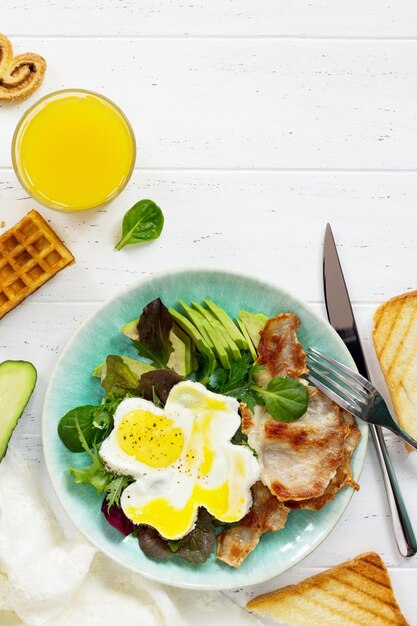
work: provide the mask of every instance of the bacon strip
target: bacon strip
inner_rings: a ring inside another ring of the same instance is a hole
[[[352,472],[350,462],[353,452],[360,440],[361,436],[360,432],[352,416],[345,411],[341,411],[343,418],[349,429],[349,434],[345,440],[344,449],[344,458],[335,475],[322,495],[316,498],[298,501],[286,501],[285,504],[289,509],[306,509],[318,511],[322,508],[335,497],[336,493],[346,485],[353,487],[357,492],[359,489],[359,484],[353,480]]]
[[[269,319],[260,334],[261,338],[258,348],[259,357],[258,362],[266,367],[272,377],[280,375],[289,377],[298,378],[307,372],[305,353],[297,338],[296,331],[301,322],[296,315],[291,313],[284,313]]]
[[[232,567],[239,567],[243,561],[256,546],[262,534],[267,531],[277,531],[285,525],[288,515],[288,509],[259,481],[252,487],[253,505],[248,514],[234,527],[221,533],[218,537],[217,557]]]
[[[321,496],[336,473],[344,458],[344,445],[349,429],[340,415],[339,407],[316,388],[308,386],[309,404],[306,412],[299,420],[289,423],[279,422],[271,418],[264,408],[256,405],[254,415],[247,408],[243,411],[242,430],[248,437],[249,444],[257,452],[260,469],[260,479],[278,499],[284,502],[290,500],[304,500]]]

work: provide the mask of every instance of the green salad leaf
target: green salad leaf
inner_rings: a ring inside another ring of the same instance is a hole
[[[160,208],[152,200],[143,199],[136,203],[132,208],[128,210],[124,217],[122,227],[122,237],[115,247],[116,250],[120,250],[126,245],[148,242],[157,239],[160,235],[162,231],[164,223],[164,217]]]
[[[71,410],[62,417],[58,425],[58,434],[61,440],[68,449],[72,452],[83,452],[84,448],[79,435],[80,430],[89,448],[105,439],[113,426],[113,415],[122,398],[117,398],[107,397],[101,405],[85,405],[77,407]]]
[[[234,397],[240,400],[247,394],[253,381],[253,374],[256,367],[249,353],[245,351],[239,359],[231,362],[231,366],[229,370],[221,368],[216,369],[210,379],[208,386],[209,389],[217,393]]]
[[[79,439],[83,449],[89,456],[91,460],[91,464],[87,466],[79,468],[68,468],[76,483],[88,483],[95,487],[99,495],[107,490],[114,477],[111,473],[107,472],[103,464],[99,455],[97,445],[93,444],[91,451],[76,418],[76,425],[78,429]]]
[[[72,452],[82,452],[83,448],[81,443],[76,425],[78,423],[85,438],[90,445],[92,445],[96,434],[96,429],[94,425],[94,417],[97,406],[91,405],[83,405],[75,408],[71,410],[62,417],[58,425],[58,434],[61,440],[68,449]]]
[[[160,298],[157,298],[144,307],[138,322],[137,327],[139,339],[133,341],[140,355],[151,360],[155,367],[163,369],[167,367],[167,363],[173,348],[169,336],[173,323],[171,315],[168,310],[162,302]]]
[[[115,476],[109,483],[106,488],[106,500],[108,513],[113,505],[120,506],[120,498],[123,491],[132,481],[129,476]]]
[[[212,516],[203,508],[200,508],[195,528],[183,538],[175,554],[187,561],[193,563],[200,563],[204,562],[210,557],[216,546],[216,534]]]
[[[123,396],[130,394],[137,395],[138,378],[122,357],[115,355],[109,355],[106,359],[105,375],[102,380],[101,383],[107,394],[111,394]]]
[[[164,406],[171,390],[176,384],[184,380],[184,378],[172,370],[160,369],[144,373],[139,380],[138,391],[141,396],[147,400],[154,402],[156,396],[160,404]]]
[[[282,376],[277,376],[271,380],[266,388],[260,387],[253,385],[251,387],[260,397],[264,403],[268,412],[275,420],[283,422],[292,422],[300,418],[307,410],[309,398],[307,388],[302,383],[295,379]]]
[[[137,532],[139,544],[144,553],[149,557],[158,560],[168,559],[177,556],[189,562],[196,563],[201,563],[207,560],[215,549],[216,543],[216,535],[215,528],[212,516],[205,509],[200,508],[194,529],[180,540],[173,541],[162,538],[156,529],[150,526],[141,526]]]

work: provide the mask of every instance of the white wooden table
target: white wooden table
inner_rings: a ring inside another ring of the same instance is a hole
[[[131,120],[138,140],[137,168],[126,190],[114,203],[100,211],[65,215],[39,208],[75,254],[78,264],[64,271],[0,322],[0,360],[21,358],[33,361],[40,374],[35,394],[13,437],[13,443],[33,466],[47,492],[49,484],[43,463],[40,436],[42,403],[48,379],[62,349],[75,330],[107,298],[139,278],[164,269],[194,265],[230,268],[275,281],[324,313],[321,279],[322,240],[326,221],[333,226],[372,373],[381,380],[370,337],[373,312],[381,300],[416,287],[417,201],[417,5],[414,0],[209,0],[186,2],[182,0],[36,0],[1,0],[0,27],[12,40],[16,53],[31,51],[42,54],[49,64],[43,87],[30,99],[18,105],[0,107],[0,219],[9,227],[36,205],[19,186],[11,166],[10,143],[16,123],[26,108],[42,95],[63,87],[81,87],[99,91],[118,102]],[[377,550],[388,565],[400,603],[411,624],[417,624],[417,558],[402,559],[394,543],[383,486],[373,446],[370,442],[360,488],[336,529],[315,552],[288,573],[257,588],[228,594],[243,605],[250,594],[290,583],[367,550]],[[138,198],[152,197],[164,210],[166,223],[162,237],[150,246],[113,252],[123,214]],[[407,455],[397,439],[388,436],[389,447],[409,510],[417,531],[417,455]]]

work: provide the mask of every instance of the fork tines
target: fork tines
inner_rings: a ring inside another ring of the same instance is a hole
[[[310,372],[305,378],[310,382],[347,411],[359,417],[364,412],[369,396],[372,392],[372,384],[362,376],[343,364],[313,348],[311,348],[307,351],[308,365]]]

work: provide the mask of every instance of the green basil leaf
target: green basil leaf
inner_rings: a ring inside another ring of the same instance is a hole
[[[252,384],[251,388],[257,392],[264,402],[268,412],[275,420],[283,422],[292,422],[300,418],[307,410],[309,398],[307,388],[302,383],[295,379],[282,376],[277,376],[271,380],[266,388],[258,387]]]
[[[172,326],[172,317],[168,310],[162,302],[160,298],[157,298],[145,306],[137,324],[139,340],[133,342],[141,355],[151,360],[156,367],[160,369],[166,368],[166,366],[173,348],[169,336]]]
[[[153,201],[144,199],[136,203],[132,208],[128,210],[124,217],[122,227],[122,237],[115,247],[116,251],[122,249],[125,245],[146,242],[157,239],[160,235],[164,224],[164,217],[162,211]]]

